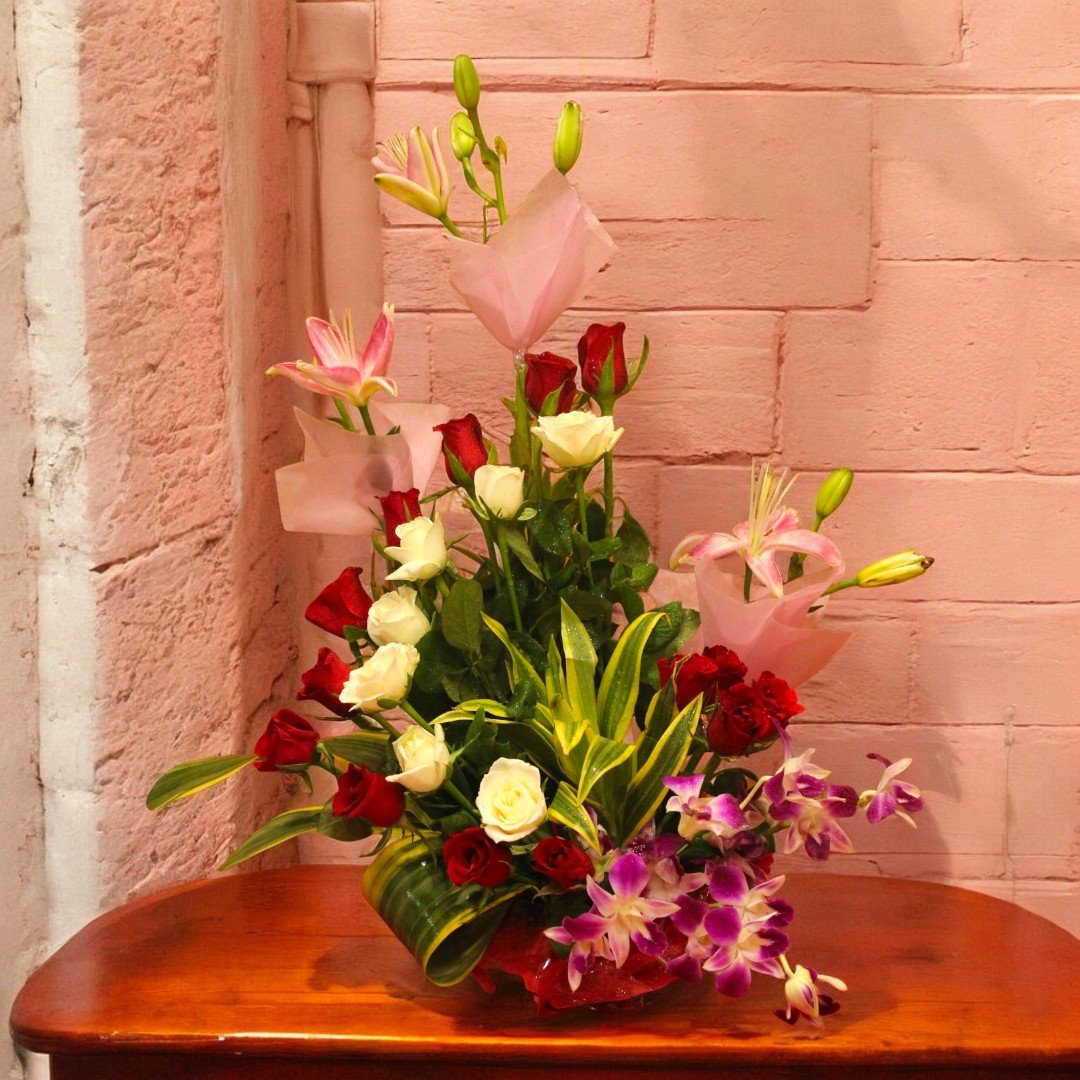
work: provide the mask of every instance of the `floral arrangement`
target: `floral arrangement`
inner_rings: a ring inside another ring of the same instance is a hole
[[[351,321],[307,320],[313,359],[271,368],[330,401],[336,417],[297,414],[305,437],[304,459],[277,474],[283,519],[289,529],[354,535],[371,541],[370,588],[360,566],[349,566],[310,603],[305,616],[348,648],[347,658],[323,646],[296,695],[317,716],[283,708],[272,716],[251,752],[185,763],[162,776],[147,799],[156,809],[250,767],[311,786],[312,771],[330,774],[335,790],[325,803],[286,810],[256,831],[223,865],[228,868],[304,832],[373,845],[362,888],[373,906],[438,985],[454,984],[472,973],[487,987],[499,968],[520,977],[543,1010],[625,999],[675,981],[711,978],[722,995],[743,996],[755,973],[784,981],[783,1020],[820,1023],[845,983],[790,958],[789,925],[794,914],[772,865],[776,850],[820,860],[852,848],[844,823],[861,813],[873,824],[892,816],[910,824],[923,803],[918,789],[900,778],[910,763],[869,754],[883,769],[874,786],[858,792],[794,747],[787,725],[804,710],[796,691],[844,645],[848,635],[822,625],[832,593],[896,584],[925,572],[932,560],[909,550],[848,575],[842,553],[821,529],[849,495],[853,474],[838,468],[821,485],[809,527],[787,503],[794,478],[764,462],[751,466],[748,518],[730,530],[691,535],[672,553],[672,570],[658,568],[647,533],[615,491],[618,402],[637,387],[648,358],[648,340],[628,358],[623,324],[588,326],[579,340],[577,362],[535,346],[615,248],[567,178],[582,146],[581,109],[570,101],[557,122],[553,169],[510,215],[503,196],[504,142],[486,139],[479,116],[480,84],[470,59],[456,60],[453,85],[462,108],[450,122],[451,149],[480,208],[474,229],[450,218],[451,187],[437,128],[429,138],[418,128],[379,144],[376,185],[441,224],[452,237],[450,283],[493,336],[514,354],[508,447],[495,445],[472,414],[454,418],[438,406],[384,403],[398,392],[388,373],[394,342],[394,309],[387,305],[361,348]],[[776,743],[783,760],[754,771],[746,761]],[[431,482],[441,456],[448,483]]]

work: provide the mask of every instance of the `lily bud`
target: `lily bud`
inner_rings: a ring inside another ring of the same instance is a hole
[[[481,90],[479,78],[474,63],[467,54],[460,54],[454,59],[453,74],[453,81],[455,93],[460,104],[465,109],[474,109],[478,106]]]
[[[476,146],[476,140],[473,126],[467,114],[463,112],[457,112],[452,118],[450,126],[450,141],[452,152],[455,158],[462,162],[467,161],[471,156]]]
[[[851,487],[854,475],[850,469],[841,468],[832,471],[822,484],[817,494],[815,513],[818,520],[822,521],[836,512],[844,501]]]
[[[582,147],[583,135],[583,127],[581,107],[576,101],[571,100],[564,105],[558,121],[553,146],[553,157],[555,166],[560,173],[567,174],[577,161]]]
[[[934,559],[910,550],[879,560],[862,569],[857,573],[855,582],[859,587],[866,588],[878,587],[900,583],[922,575],[933,565]]]

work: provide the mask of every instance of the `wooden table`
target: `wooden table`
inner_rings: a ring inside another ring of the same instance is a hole
[[[639,1012],[586,1012],[535,1019],[530,999],[515,988],[492,998],[471,983],[440,990],[424,982],[414,961],[368,909],[360,894],[357,870],[342,867],[308,866],[200,881],[129,904],[86,927],[31,977],[14,1005],[11,1028],[19,1044],[51,1055],[52,1075],[59,1080],[157,1080],[429,1077],[433,1080],[537,1080],[541,1077],[740,1076],[759,1078],[972,1077],[1080,1077],[1080,942],[1061,929],[1010,904],[963,890],[925,883],[840,876],[792,877],[785,892],[796,905],[792,956],[849,981],[842,1008],[821,1033],[801,1023],[791,1029],[770,1015],[783,996],[780,984],[762,977],[745,1000],[723,1000],[707,985],[670,987]]]

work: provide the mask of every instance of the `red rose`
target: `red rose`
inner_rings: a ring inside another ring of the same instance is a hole
[[[256,769],[267,772],[276,771],[283,765],[302,765],[310,762],[320,737],[318,733],[305,718],[288,709],[281,709],[271,717],[266,728],[255,744],[254,751],[260,760],[253,762]]]
[[[301,687],[297,694],[297,700],[314,700],[339,716],[346,717],[350,715],[351,707],[342,703],[338,697],[352,669],[329,648],[323,647],[318,650],[318,657],[315,665],[301,674]]]
[[[405,800],[403,787],[361,765],[349,764],[347,770],[338,779],[338,789],[333,798],[332,809],[334,817],[363,818],[375,826],[389,827],[399,820],[404,810]]]
[[[759,693],[755,687],[740,683],[722,692],[716,709],[708,725],[707,732],[709,746],[715,753],[728,757],[741,755],[753,743],[766,738],[773,732],[772,725]]]
[[[702,712],[707,715],[714,709],[719,695],[723,691],[742,681],[748,669],[734,652],[722,646],[708,646],[701,654],[678,654],[673,658],[657,661],[662,685],[666,685],[674,673],[676,688],[676,702],[679,709],[685,708],[700,692],[704,695]]]
[[[471,478],[478,469],[488,462],[488,452],[484,443],[482,429],[476,416],[470,412],[463,417],[450,420],[443,424],[437,425],[433,429],[442,433],[443,443],[443,454],[447,475],[453,480],[455,478],[450,461],[451,454],[457,459],[465,473]]]
[[[552,880],[563,889],[568,889],[577,884],[584,882],[586,878],[594,873],[594,867],[591,859],[580,846],[568,839],[561,837],[552,836],[539,841],[532,853],[532,859],[535,869]]]
[[[305,619],[336,636],[343,637],[345,626],[366,627],[368,612],[373,602],[360,583],[361,567],[349,567],[342,571],[338,578],[324,588],[305,610]]]
[[[560,391],[555,410],[556,414],[565,413],[572,407],[577,390],[575,378],[577,369],[572,361],[551,352],[545,352],[538,354],[526,353],[525,358],[526,366],[524,388],[526,399],[533,412],[539,415],[547,397],[556,390]]]
[[[582,384],[586,391],[595,395],[598,391],[602,372],[610,354],[613,360],[614,392],[617,396],[626,389],[628,378],[624,353],[623,338],[625,324],[621,322],[612,325],[592,324],[578,342],[578,353],[582,376]]]
[[[443,844],[443,856],[448,877],[457,886],[473,883],[489,888],[502,884],[510,875],[512,868],[512,858],[509,848],[503,844],[497,844],[489,838],[481,827],[470,827],[449,836]]]
[[[400,540],[397,531],[399,526],[422,515],[419,500],[419,490],[413,487],[407,491],[392,491],[379,499],[383,513],[386,536],[388,544],[398,544]]]
[[[794,716],[804,711],[804,707],[800,704],[795,690],[783,680],[767,671],[761,674],[754,684],[761,695],[765,707],[771,716],[783,726]]]

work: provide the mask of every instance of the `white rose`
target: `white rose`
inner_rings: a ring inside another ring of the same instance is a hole
[[[361,668],[352,670],[339,696],[342,702],[358,707],[362,712],[377,712],[383,707],[379,702],[396,703],[406,697],[412,676],[419,662],[419,654],[411,644],[389,643],[379,647]]]
[[[586,411],[571,411],[560,415],[538,418],[535,426],[531,430],[541,441],[544,451],[557,466],[563,469],[590,466],[614,447],[623,434],[623,429],[615,429],[613,417],[607,416],[598,416]]]
[[[403,586],[395,591],[387,592],[372,604],[367,616],[367,631],[372,640],[378,645],[397,643],[413,645],[431,629],[430,621],[416,601],[417,592],[413,589]]]
[[[402,771],[386,779],[400,784],[415,793],[424,793],[433,791],[440,787],[446,777],[449,755],[442,726],[436,725],[434,735],[417,725],[410,728],[393,743],[393,749]]]
[[[524,471],[518,467],[487,464],[478,468],[473,477],[476,495],[496,517],[507,519],[513,518],[520,509],[524,501]]]
[[[447,562],[447,552],[443,527],[440,519],[437,515],[434,520],[423,517],[419,517],[398,526],[397,530],[399,542],[397,546],[388,546],[385,550],[390,557],[400,564],[400,568],[387,576],[390,581],[423,581],[431,579],[441,572]]]
[[[542,789],[540,771],[533,765],[518,759],[499,758],[480,781],[476,802],[484,829],[491,839],[497,842],[513,842],[533,832],[546,818],[547,808]]]

